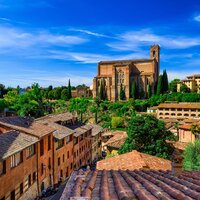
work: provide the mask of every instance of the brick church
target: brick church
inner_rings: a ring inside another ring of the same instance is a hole
[[[120,98],[120,89],[121,83],[125,94],[126,101],[131,97],[131,87],[133,80],[135,80],[138,93],[139,97],[143,97],[147,96],[147,90],[148,84],[150,84],[152,92],[154,92],[155,85],[158,79],[159,74],[160,62],[160,49],[159,45],[154,45],[150,47],[150,58],[144,59],[119,60],[111,61],[100,61],[98,64],[98,72],[97,76],[93,80],[93,97],[99,96],[100,86],[102,84],[105,97],[109,100],[114,101],[118,101]]]

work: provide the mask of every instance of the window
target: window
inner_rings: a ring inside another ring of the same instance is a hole
[[[60,156],[58,159],[58,166],[60,166]]]
[[[48,138],[48,152],[51,148],[51,135],[49,135]]]
[[[68,143],[72,141],[72,135],[68,136],[66,138],[66,143]]]
[[[36,172],[34,172],[33,175],[33,182],[37,181],[36,180]]]
[[[23,193],[23,183],[21,183],[20,186],[20,195],[24,194]]]
[[[40,155],[41,157],[44,153],[44,142],[43,138],[40,142]]]
[[[63,163],[65,160],[65,155],[63,153]]]
[[[27,148],[26,149],[26,158],[30,157],[35,154],[35,145],[36,144],[32,145]]]
[[[6,161],[5,160],[1,162],[0,163],[0,175],[7,173],[6,172]]]
[[[10,197],[11,200],[15,200],[15,190],[13,190],[10,195],[11,199]]]
[[[122,70],[118,70],[120,71],[117,71],[117,84],[119,85],[123,83],[124,83],[124,72]]]
[[[28,187],[32,186],[31,185],[31,173],[28,177]]]
[[[48,168],[51,169],[51,158],[49,156],[48,163]]]
[[[11,168],[18,166],[22,161],[23,163],[23,152],[18,152],[20,153],[17,153],[11,156]]]
[[[56,148],[57,149],[58,149],[64,146],[64,139],[60,140],[57,140],[55,144]]]
[[[69,150],[67,153],[67,157],[69,160]]]
[[[72,169],[72,165],[73,166],[71,162],[70,169]]]
[[[5,200],[5,195],[2,199],[1,197],[1,200]]]

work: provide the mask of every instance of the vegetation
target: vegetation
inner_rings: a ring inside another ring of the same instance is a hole
[[[123,118],[121,117],[112,117],[111,124],[112,128],[119,128],[123,126]]]
[[[156,94],[159,95],[161,95],[163,92],[163,77],[164,76],[160,75],[158,81]]]
[[[136,99],[137,91],[136,92],[137,89],[135,80],[132,81],[131,90],[131,97],[134,99]]]
[[[124,100],[125,98],[125,92],[121,83],[120,88],[120,100]]]
[[[172,92],[177,92],[177,83],[181,80],[179,79],[176,79],[172,80],[169,84],[169,90]]]
[[[100,83],[100,87],[99,98],[102,100],[104,100],[104,95],[103,86],[102,79]]]
[[[193,143],[189,143],[186,148],[183,154],[184,159],[183,162],[183,169],[186,170],[190,170],[188,171],[195,170],[200,170],[200,141],[198,140],[197,140]]]
[[[173,149],[170,146],[170,145],[165,142],[168,139],[175,139],[175,136],[169,131],[165,128],[165,126],[164,122],[159,120],[155,117],[151,115],[144,115],[140,116],[132,115],[128,125],[128,132],[127,130],[128,137],[125,142],[123,146],[119,149],[119,153],[124,153],[129,152],[135,149],[141,152],[160,157],[165,158],[169,158],[171,154]]]
[[[162,82],[163,82],[162,85],[163,88],[162,89],[163,93],[167,92],[169,88],[168,87],[169,83],[168,82],[168,78],[166,70],[163,71]]]
[[[190,93],[190,88],[189,88],[184,84],[182,84],[180,88],[180,92],[185,93]]]

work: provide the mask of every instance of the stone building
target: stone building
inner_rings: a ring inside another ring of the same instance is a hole
[[[196,74],[188,76],[187,77],[187,78],[181,81],[177,84],[177,91],[180,92],[180,89],[182,85],[186,85],[190,90],[192,92],[200,93],[200,74]]]
[[[122,85],[125,95],[126,101],[131,97],[130,90],[134,79],[138,90],[139,97],[145,97],[147,94],[147,88],[148,84],[150,84],[152,92],[154,92],[155,85],[158,79],[159,74],[160,62],[160,49],[159,45],[154,45],[150,47],[150,58],[145,59],[127,60],[102,61],[98,63],[98,71],[97,75],[93,80],[93,97],[98,96],[100,91],[100,86],[102,83],[105,98],[112,101],[116,101],[119,100],[120,86]]]
[[[200,103],[191,103],[179,102],[181,103],[175,102],[164,102],[166,103],[162,103],[157,106],[157,118],[160,119],[180,119],[178,120],[185,119],[199,119],[200,117]]]

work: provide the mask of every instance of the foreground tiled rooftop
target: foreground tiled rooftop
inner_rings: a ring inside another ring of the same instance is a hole
[[[77,199],[86,200],[162,200],[200,200],[200,172],[195,171],[191,172],[183,172],[180,176],[176,177],[172,175],[170,171],[142,170],[128,170],[124,171],[120,170],[116,171],[112,170],[105,171],[107,170],[99,170],[95,171],[75,171],[71,176],[65,188],[60,200],[66,200],[70,199],[79,200]]]
[[[37,142],[38,142],[38,140],[37,138],[24,133],[21,133],[17,131],[11,131],[4,133],[0,134],[0,160],[5,159],[10,156],[20,151]]]
[[[90,124],[92,127],[92,136],[94,136],[103,131],[103,128],[101,126],[94,124]]]
[[[171,170],[171,162],[172,161],[161,158],[138,152],[139,151],[134,150],[134,151],[127,153],[119,155],[103,160],[97,162],[97,169],[100,170],[112,170],[110,169],[117,170],[125,170],[130,169],[128,170],[142,169],[146,169],[165,170]]]
[[[0,125],[3,126],[16,130],[23,132],[28,133],[35,136],[40,137],[42,137],[54,131],[55,130],[51,127],[46,126],[46,124],[44,123],[34,121],[31,119],[22,117],[14,116],[12,117],[4,117],[0,118]]]

